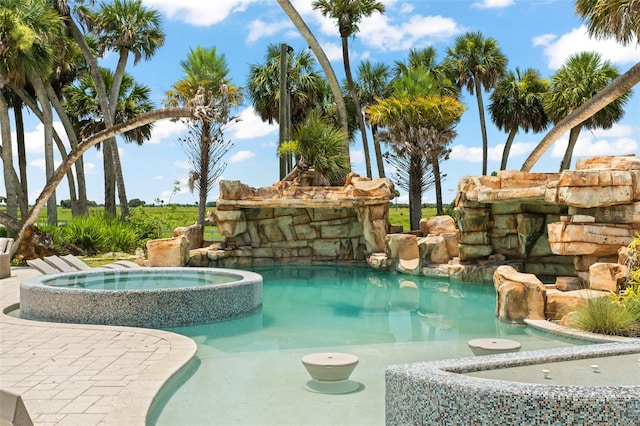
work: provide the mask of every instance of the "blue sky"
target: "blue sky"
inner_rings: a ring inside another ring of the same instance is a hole
[[[365,19],[360,25],[360,32],[351,43],[351,57],[353,68],[363,59],[393,65],[394,61],[405,59],[409,49],[434,46],[442,60],[448,47],[452,46],[456,37],[470,31],[481,31],[484,36],[496,39],[508,60],[508,69],[533,67],[549,78],[572,53],[594,49],[624,72],[640,60],[640,46],[619,46],[613,41],[597,41],[589,38],[570,0],[488,0],[478,1],[456,0],[383,0],[387,13]],[[152,59],[127,68],[137,81],[151,87],[153,100],[159,108],[170,86],[183,76],[179,61],[185,59],[190,49],[198,45],[208,48],[215,46],[218,53],[225,55],[234,85],[245,86],[251,64],[262,63],[268,44],[288,43],[297,51],[308,46],[274,0],[143,0],[143,4],[160,10],[167,41]],[[152,139],[141,146],[119,142],[128,199],[138,198],[150,203],[157,199],[179,203],[194,203],[198,193],[190,193],[185,184],[188,174],[187,157],[177,141],[184,133],[184,126],[167,120],[156,123]],[[226,158],[227,166],[222,179],[239,180],[251,186],[268,186],[278,181],[278,164],[276,156],[278,129],[260,121],[247,101],[237,112],[243,119],[224,134],[235,143]],[[445,203],[454,200],[458,180],[465,175],[480,175],[482,168],[481,136],[476,100],[467,93],[462,99],[467,108],[457,128],[458,136],[452,143],[452,157],[441,166],[446,176],[443,185]],[[640,153],[640,87],[636,87],[635,94],[627,105],[625,118],[609,130],[583,131],[574,152],[574,159],[600,155]],[[293,0],[294,4],[321,43],[341,81],[344,74],[341,59],[340,41],[335,24],[311,9],[311,0]],[[34,201],[44,185],[44,157],[42,147],[42,128],[32,116],[27,119],[27,135],[30,202]],[[103,203],[102,159],[99,151],[92,149],[85,154],[90,200]],[[509,164],[509,169],[519,169],[529,153],[544,134],[520,133],[515,139]],[[487,114],[489,149],[488,171],[498,170],[506,135],[495,127]],[[557,172],[569,134],[560,139],[535,166],[533,171]],[[365,175],[360,135],[351,146],[352,167],[355,172]],[[69,198],[64,180],[58,189],[58,200]],[[424,194],[422,202],[435,202],[435,195],[433,189]],[[104,65],[115,67],[113,54],[104,59]],[[208,197],[210,201],[218,198],[217,184]],[[180,191],[172,195],[175,180],[180,182]],[[489,93],[483,93],[485,105],[489,104]],[[404,193],[399,201],[407,201]]]

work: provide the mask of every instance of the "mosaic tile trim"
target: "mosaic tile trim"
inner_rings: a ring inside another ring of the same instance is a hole
[[[536,351],[390,366],[386,371],[386,425],[513,425],[613,425],[628,426],[640,424],[640,374],[630,370],[630,374],[638,374],[638,386],[584,386],[550,385],[478,378],[464,375],[464,373],[510,367],[628,354],[640,354],[640,341],[624,343],[612,343]]]
[[[196,270],[216,274],[231,274],[240,278],[236,281],[195,287],[157,288],[146,290],[88,290],[75,288],[57,287],[44,284],[52,275],[45,275],[23,282],[20,287],[20,314],[22,318],[34,320],[69,323],[130,326],[149,328],[161,328],[221,321],[250,315],[262,309],[262,277],[258,274],[248,271],[213,268],[152,268],[154,273],[192,271]],[[120,270],[65,273],[59,276],[68,275],[136,273],[137,269],[124,272]]]

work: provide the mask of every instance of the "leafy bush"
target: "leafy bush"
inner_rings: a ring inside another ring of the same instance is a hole
[[[106,240],[108,216],[101,214],[92,214],[85,216],[78,216],[71,219],[62,229],[62,236],[65,240],[90,254],[98,254],[104,246]]]
[[[107,251],[114,251],[130,253],[134,252],[138,244],[138,236],[134,228],[128,223],[120,221],[114,221],[108,225],[106,232],[104,249]]]

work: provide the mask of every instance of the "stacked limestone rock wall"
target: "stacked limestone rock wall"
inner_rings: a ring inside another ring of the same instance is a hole
[[[577,276],[587,286],[589,266],[597,262],[615,262],[619,248],[628,244],[640,230],[640,159],[634,156],[601,157],[578,161],[575,170],[567,170],[560,173],[527,173],[511,171],[499,171],[496,176],[466,177],[460,181],[456,207],[460,237],[460,259],[462,263],[489,258],[517,261],[522,272],[535,274],[544,281],[550,281],[559,276]]]
[[[191,266],[209,266],[224,267],[279,263],[325,261],[363,261],[368,253],[383,250],[388,227],[389,202],[394,195],[393,184],[387,179],[370,180],[351,174],[344,187],[322,187],[300,186],[288,181],[264,188],[253,188],[236,181],[222,181],[215,217],[219,232],[225,239],[221,249],[201,249],[198,256],[192,253],[190,261]]]

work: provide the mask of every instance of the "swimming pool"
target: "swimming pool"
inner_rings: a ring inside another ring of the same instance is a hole
[[[198,345],[197,362],[190,377],[174,391],[168,390],[159,398],[167,403],[151,412],[150,423],[161,425],[205,425],[209,424],[242,425],[337,425],[384,424],[385,390],[384,376],[387,365],[393,364],[472,356],[466,342],[473,338],[500,336],[518,340],[524,350],[555,348],[572,345],[570,341],[554,339],[527,329],[499,323],[495,318],[495,294],[492,286],[474,283],[452,283],[448,281],[403,275],[370,269],[365,266],[299,266],[295,265],[252,269],[263,276],[263,311],[248,317],[219,323],[169,329],[193,338]],[[307,392],[303,388],[309,377],[300,360],[303,355],[316,352],[345,352],[358,355],[360,362],[350,378],[362,384],[360,392],[342,395],[327,395]]]

